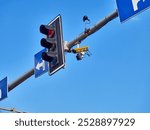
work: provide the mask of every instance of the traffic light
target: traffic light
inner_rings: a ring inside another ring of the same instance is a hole
[[[65,66],[65,62],[64,47],[63,43],[62,28],[62,23],[61,16],[59,15],[47,25],[41,25],[40,28],[40,32],[45,35],[46,35],[46,38],[42,38],[40,44],[41,42],[41,46],[46,48],[47,50],[47,52],[43,52],[42,55],[42,59],[48,62],[49,64],[49,74],[51,75],[58,71],[60,69],[64,67]]]

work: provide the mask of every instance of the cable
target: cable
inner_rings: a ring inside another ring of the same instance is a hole
[[[9,111],[9,112],[18,113],[27,113],[25,112],[16,110],[15,108],[1,108],[0,106],[0,110]]]

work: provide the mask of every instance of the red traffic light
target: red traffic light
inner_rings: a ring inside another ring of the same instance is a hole
[[[46,35],[51,38],[53,38],[55,34],[55,30],[54,29],[49,27],[50,26],[45,25],[41,25],[40,28],[40,32]]]
[[[46,35],[46,38],[41,39],[41,45],[46,48],[47,52],[43,53],[42,54],[41,56],[43,60],[44,60],[48,62],[49,62],[49,74],[51,75],[53,74],[65,66],[65,62],[64,47],[63,41],[62,28],[62,20],[60,15],[57,16],[57,17],[52,20],[52,21],[47,24],[49,25],[41,25],[39,29],[42,34]]]
[[[55,33],[55,31],[53,30],[48,30],[48,37],[53,38]]]

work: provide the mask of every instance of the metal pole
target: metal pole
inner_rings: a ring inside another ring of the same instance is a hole
[[[15,108],[9,108],[11,109],[7,108],[1,108],[0,106],[0,110],[9,111],[9,112],[20,113],[27,113],[25,112],[16,110]]]
[[[81,42],[82,41],[88,37],[90,35],[94,33],[100,29],[104,26],[109,22],[117,17],[118,17],[118,13],[117,10],[115,11],[111,14],[107,16],[102,20],[100,21],[94,26],[86,32],[83,33],[73,40],[67,44],[68,50],[68,51],[74,46],[77,44],[80,44]]]
[[[32,69],[17,79],[10,84],[8,86],[8,91],[10,91],[23,82],[27,79],[31,77],[33,74],[34,76],[34,68]]]
[[[90,35],[94,33],[100,29],[104,26],[109,22],[117,17],[118,17],[118,13],[117,10],[115,11],[111,14],[105,17],[104,19],[100,21],[94,26],[86,32],[83,33],[79,36],[70,42],[66,45],[67,47],[68,48],[64,50],[68,52],[71,48],[77,44],[80,44],[81,42],[82,41]],[[29,78],[33,75],[34,75],[34,68],[32,69],[26,73],[10,84],[8,86],[8,90],[9,92],[19,85],[20,84]]]

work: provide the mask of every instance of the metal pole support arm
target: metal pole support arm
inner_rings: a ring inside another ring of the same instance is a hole
[[[10,91],[23,82],[27,79],[31,77],[33,74],[34,76],[34,68],[32,69],[17,79],[10,84],[8,86],[8,93]]]
[[[104,26],[109,22],[117,17],[118,17],[118,13],[117,10],[115,11],[111,14],[107,16],[103,19],[100,21],[90,29],[88,29],[88,31],[83,33],[73,40],[67,44],[67,46],[69,50],[68,51],[74,46],[81,43],[81,41],[82,41],[90,35],[94,33],[100,29]]]

